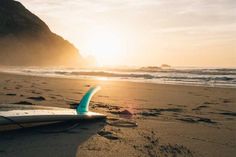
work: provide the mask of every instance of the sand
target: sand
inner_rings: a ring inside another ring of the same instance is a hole
[[[83,95],[91,86],[98,85],[102,87],[101,91],[95,95],[90,106],[90,110],[106,114],[109,117],[104,121],[78,122],[77,126],[69,130],[60,132],[53,132],[53,131],[69,127],[75,124],[65,123],[56,124],[25,129],[9,130],[18,127],[14,126],[0,127],[0,156],[45,156],[69,157],[72,156],[85,157],[90,156],[103,157],[110,156],[114,157],[123,156],[131,157],[136,156],[144,157],[167,156],[176,156],[233,157],[236,153],[236,89],[230,88],[202,87],[192,86],[139,83],[119,81],[91,80],[79,79],[51,78],[31,76],[25,76],[0,73],[0,104],[9,103],[33,105],[40,105],[73,108],[79,101]],[[49,132],[41,132],[46,130]]]

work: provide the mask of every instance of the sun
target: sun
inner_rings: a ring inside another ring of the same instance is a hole
[[[88,36],[88,40],[87,47],[90,55],[94,56],[96,58],[98,65],[113,65],[118,64],[121,59],[122,59],[122,55],[124,54],[124,46],[121,35],[116,31],[114,31],[106,29],[99,29],[101,30],[91,31]]]

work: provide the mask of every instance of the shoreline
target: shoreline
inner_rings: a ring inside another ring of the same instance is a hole
[[[229,89],[236,89],[236,87],[228,86],[217,86],[219,85],[214,86],[208,85],[198,84],[194,84],[182,83],[184,84],[178,83],[174,84],[170,83],[157,83],[151,82],[137,81],[117,79],[102,79],[105,77],[101,77],[101,80],[99,77],[95,78],[91,78],[94,76],[88,76],[88,78],[82,77],[81,78],[77,77],[67,76],[69,77],[63,76],[46,76],[30,74],[16,73],[6,72],[0,71],[0,74],[7,75],[16,75],[28,77],[36,77],[45,78],[62,79],[78,80],[85,81],[89,80],[92,81],[99,81],[116,82],[122,82],[135,83],[144,84],[161,85],[179,86],[194,87],[211,88]],[[95,75],[94,77],[96,77]]]

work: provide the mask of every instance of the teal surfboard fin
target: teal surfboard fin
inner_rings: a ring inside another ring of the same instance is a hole
[[[78,114],[85,113],[89,111],[89,104],[92,97],[95,93],[101,89],[101,87],[99,86],[94,87],[90,88],[87,92],[83,97],[80,102],[79,105],[78,105],[76,110]]]

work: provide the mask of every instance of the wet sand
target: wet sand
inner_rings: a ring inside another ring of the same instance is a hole
[[[233,157],[236,153],[236,89],[229,88],[198,87],[178,85],[169,85],[145,83],[122,82],[95,80],[52,78],[29,76],[25,76],[0,73],[0,104],[15,104],[38,105],[72,108],[79,102],[83,95],[91,86],[100,85],[103,89],[95,95],[90,106],[90,110],[106,114],[109,118],[105,121],[79,122],[77,127],[65,132],[55,133],[46,133],[38,132],[38,130],[56,130],[63,128],[68,128],[68,124],[59,124],[52,128],[52,126],[45,126],[36,129],[34,128],[0,132],[0,156],[67,156],[95,156],[99,157],[110,156],[138,156],[142,157],[169,156],[180,156]],[[0,130],[4,130],[2,126]]]

